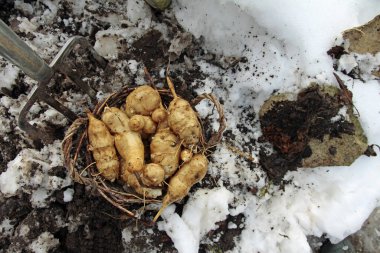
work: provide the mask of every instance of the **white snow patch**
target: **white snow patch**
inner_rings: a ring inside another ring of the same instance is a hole
[[[366,135],[369,143],[374,144],[372,143],[378,144],[380,139],[380,86],[378,81],[374,80],[363,83],[357,80],[351,89],[350,85],[349,87],[353,93],[353,102],[360,114],[359,119]]]
[[[126,43],[130,44],[134,42],[138,38],[143,35],[143,31],[135,27],[130,27],[122,29],[117,29],[111,28],[107,30],[103,30],[96,33],[96,40],[94,48],[99,54],[109,60],[113,59],[117,59],[119,52],[122,48],[122,43]]]
[[[86,5],[86,1],[84,0],[66,0],[66,1],[71,3],[73,8],[73,14],[76,15],[81,15],[83,13],[85,5]]]
[[[14,1],[14,8],[20,11],[25,15],[29,16],[32,15],[34,10],[32,5],[30,3],[26,3],[22,0],[18,0]]]
[[[184,207],[182,217],[175,213],[175,207],[173,204],[165,210],[162,216],[164,220],[158,223],[159,230],[165,230],[166,232],[171,238],[175,246],[180,253],[193,253],[198,252],[199,244],[200,241],[205,234],[211,230],[217,228],[215,223],[219,221],[224,220],[229,213],[228,206],[231,202],[233,198],[233,194],[223,187],[210,190],[198,190],[190,199]]]
[[[348,73],[352,71],[352,69],[353,69],[358,66],[358,65],[354,56],[355,55],[349,54],[345,54],[344,56],[343,54],[339,60],[339,70],[344,70]]]
[[[66,202],[71,202],[73,198],[74,190],[75,189],[69,188],[64,191],[64,196],[63,201]]]
[[[293,179],[292,184],[286,186],[284,192],[276,191],[268,201],[252,200],[245,212],[246,219],[246,229],[242,232],[241,240],[234,252],[309,252],[310,248],[307,242],[306,235],[320,236],[325,232],[332,242],[336,243],[358,230],[369,215],[376,206],[380,197],[380,186],[377,181],[370,178],[380,178],[380,170],[378,166],[380,157],[371,158],[362,156],[349,167],[323,167],[315,169],[302,169],[287,174],[287,179]]]
[[[150,8],[145,1],[127,1],[127,14],[128,20],[133,24],[137,24],[140,20],[140,23],[145,23],[149,25],[150,22],[152,18],[152,13]]]
[[[379,70],[380,64],[380,52],[374,55],[368,53],[363,55],[355,53],[348,54],[342,55],[338,62],[338,69],[347,73],[354,72],[360,79],[365,81],[369,81],[375,79],[371,72]]]
[[[133,238],[132,231],[130,228],[127,228],[123,229],[122,233],[122,237],[124,248],[127,249],[129,244]]]
[[[20,21],[20,25],[19,23],[18,27],[21,33],[22,32],[23,32],[27,34],[36,31],[38,27],[34,24],[31,22],[26,18],[25,17],[21,18],[18,17],[17,20]]]
[[[336,116],[332,117],[331,120],[332,123],[337,122],[342,119],[349,121],[349,116],[347,112],[347,106],[342,106],[339,110]]]
[[[19,230],[19,235],[23,237],[27,236],[30,231],[30,229],[28,225],[26,225],[22,224]]]
[[[14,225],[10,224],[12,223],[12,220],[5,218],[0,224],[0,238],[3,238],[12,235],[14,230]]]
[[[236,224],[232,222],[228,222],[228,226],[227,224],[228,228],[229,229],[237,229],[238,228]]]
[[[49,196],[48,192],[46,189],[42,188],[39,188],[33,192],[31,196],[30,201],[31,202],[33,207],[36,208],[36,207],[39,208],[45,207],[47,206],[47,202],[46,201]]]
[[[15,159],[9,162],[7,166],[7,170],[0,175],[0,192],[6,196],[12,196],[16,195],[18,190],[21,190],[27,193],[32,193],[31,200],[36,206],[43,205],[46,195],[50,195],[56,189],[62,188],[71,185],[72,181],[69,176],[62,178],[55,176],[50,176],[48,173],[53,167],[62,166],[61,145],[59,139],[52,144],[46,146],[39,151],[32,149],[24,149],[17,155]]]
[[[9,63],[1,70],[0,75],[0,88],[4,88],[3,87],[8,89],[11,90],[12,86],[13,85],[14,85],[19,72],[19,69],[15,66]]]
[[[136,74],[138,70],[138,67],[139,63],[135,60],[129,60],[128,63],[128,67],[132,74]]]
[[[53,237],[55,236],[49,232],[43,232],[40,236],[31,243],[28,248],[33,252],[36,253],[46,253],[57,247],[59,244],[59,240]]]

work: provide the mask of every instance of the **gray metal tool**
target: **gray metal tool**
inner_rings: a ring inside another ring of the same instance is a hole
[[[27,119],[27,115],[35,102],[39,101],[43,101],[61,113],[72,121],[78,118],[76,114],[56,100],[49,92],[48,85],[56,73],[60,73],[71,79],[75,83],[86,93],[87,93],[94,102],[96,101],[96,91],[83,81],[80,76],[65,64],[65,59],[77,45],[89,50],[91,54],[101,68],[105,68],[107,64],[106,60],[98,54],[84,37],[78,36],[73,37],[68,40],[50,64],[48,65],[23,41],[0,19],[0,55],[12,63],[17,66],[29,76],[39,83],[32,91],[27,102],[20,113],[18,121],[19,127],[29,135],[33,140],[41,140],[45,143],[51,143],[54,139],[52,135],[47,130],[38,128],[30,124]]]

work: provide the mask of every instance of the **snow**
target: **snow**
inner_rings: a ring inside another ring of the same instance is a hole
[[[371,212],[378,204],[380,185],[373,179],[380,176],[379,164],[380,158],[376,157],[375,159],[362,156],[349,167],[323,167],[315,169],[302,169],[287,174],[287,179],[293,179],[293,184],[286,186],[284,192],[278,191],[267,201],[254,200],[250,202],[245,212],[246,218],[246,229],[243,231],[238,252],[308,252],[310,249],[306,239],[306,235],[321,236],[324,232],[332,242],[336,243],[352,233],[356,232]]]
[[[59,240],[55,238],[54,239],[54,235],[48,232],[43,232],[38,238],[33,241],[31,245],[29,245],[29,248],[32,252],[37,253],[45,253],[55,248],[59,245]]]
[[[29,34],[27,33],[31,33],[37,30],[38,27],[27,19],[27,18],[23,17],[25,18],[19,18],[16,20],[20,21],[20,25],[19,23],[18,27],[20,31]]]
[[[138,38],[142,35],[142,31],[134,27],[131,27],[123,29],[115,29],[111,28],[107,30],[103,30],[96,33],[96,40],[94,48],[99,54],[107,59],[116,59],[123,48],[121,42],[123,41],[128,43],[132,43]]]
[[[19,72],[19,69],[13,65],[9,63],[0,71],[0,88],[4,88],[11,89],[14,84]]]
[[[342,55],[337,63],[339,71],[344,71],[347,73],[355,73],[361,80],[366,81],[370,81],[375,78],[372,74],[372,72],[379,69],[380,61],[380,53],[373,55],[368,53],[363,55],[353,53],[346,55]]]
[[[345,55],[342,55],[340,59],[339,60],[339,66],[340,70],[344,70],[348,73],[352,71],[354,68],[358,66],[358,65],[354,56],[355,55],[349,54]]]
[[[189,253],[194,252],[198,252],[199,242],[204,235],[211,230],[217,228],[216,222],[224,220],[229,213],[228,206],[233,199],[233,194],[223,187],[210,190],[198,190],[184,206],[182,217],[175,213],[175,207],[173,205],[166,209],[162,215],[164,220],[158,223],[159,230],[165,230],[166,232],[171,238],[179,252]]]
[[[130,70],[132,74],[136,74],[138,70],[138,62],[135,60],[129,60],[128,63],[129,70]]]
[[[64,196],[63,201],[66,202],[71,202],[73,198],[74,190],[75,189],[69,188],[64,191]]]
[[[141,22],[142,21],[148,24],[152,18],[152,14],[150,8],[145,1],[128,1],[127,4],[127,9],[128,19],[131,23],[135,25],[136,24],[140,21]]]
[[[124,248],[128,248],[128,245],[133,238],[132,233],[132,232],[129,228],[125,228],[124,230],[123,228],[122,235],[122,239],[124,247]]]
[[[370,20],[380,11],[380,6],[373,1],[303,1],[289,0],[278,9],[278,1],[247,1],[243,0],[207,1],[188,1],[180,0],[173,6],[177,18],[184,27],[198,38],[204,37],[205,47],[209,50],[226,55],[247,57],[249,66],[255,66],[256,70],[263,71],[261,76],[251,77],[251,71],[241,71],[241,73],[226,73],[203,61],[196,62],[203,72],[209,73],[211,79],[223,77],[224,86],[235,83],[226,94],[211,81],[198,88],[198,92],[212,91],[222,97],[228,98],[224,105],[229,129],[234,130],[238,121],[236,107],[242,103],[251,103],[256,112],[273,91],[278,89],[282,92],[295,92],[312,81],[336,83],[333,77],[333,61],[325,52],[332,47],[342,31]],[[361,157],[350,166],[309,169],[303,168],[287,174],[286,178],[294,182],[281,191],[278,187],[266,184],[258,172],[244,172],[245,166],[237,162],[237,157],[228,146],[219,145],[213,155],[215,163],[210,165],[209,172],[212,176],[220,175],[219,186],[227,179],[232,185],[242,182],[265,190],[263,196],[255,196],[236,190],[232,193],[238,200],[231,205],[235,208],[234,216],[242,211],[246,217],[245,228],[233,252],[310,252],[310,247],[306,239],[307,235],[320,236],[324,233],[334,244],[358,230],[374,208],[379,205],[380,194],[378,180],[380,173],[380,157]],[[380,107],[379,100],[380,90],[378,81],[372,80],[371,71],[379,65],[378,56],[350,54],[342,57],[338,63],[339,69],[349,72],[359,65],[364,65],[363,70],[365,83],[341,76],[353,92],[354,102],[360,113],[360,120],[370,143],[378,143],[380,139]],[[165,230],[173,240],[179,252],[197,252],[198,240],[194,240],[187,226],[171,207],[166,214],[176,226],[165,226]],[[248,101],[241,98],[253,93],[254,101]],[[342,111],[338,114],[344,118],[346,112]],[[268,75],[274,75],[270,82]],[[260,132],[253,127],[251,131]],[[252,135],[253,139],[257,139],[257,135]],[[373,8],[370,12],[368,6]]]
[[[14,230],[14,225],[12,225],[12,220],[5,218],[0,224],[0,238],[2,238],[8,236],[12,234]]]
[[[290,54],[297,58],[305,74],[315,76],[321,74],[331,67],[332,61],[326,52],[331,46],[338,35],[345,30],[370,20],[380,11],[380,7],[375,0],[366,0],[362,1],[354,0],[331,0],[313,1],[289,0],[278,8],[278,1],[274,0],[265,1],[255,0],[213,0],[206,2],[198,0],[190,2],[183,0],[179,0],[175,8],[177,18],[182,25],[189,30],[197,37],[204,36],[207,48],[213,51],[221,52],[225,55],[239,55],[247,51],[256,51],[251,45],[255,41],[250,34],[255,34],[257,42],[267,42],[265,34],[270,33],[269,37],[274,37],[280,42],[284,43],[287,54]],[[282,46],[271,39],[268,52],[278,51]],[[372,6],[373,10],[368,10],[368,6]],[[329,79],[332,80],[332,75],[328,75]]]
[[[15,196],[19,190],[31,194],[31,201],[33,206],[38,207],[44,207],[46,199],[52,194],[54,190],[71,185],[72,181],[68,175],[64,179],[47,173],[55,167],[62,165],[62,161],[60,145],[60,141],[56,140],[53,144],[46,146],[39,151],[32,149],[24,149],[17,155],[15,159],[9,162],[7,166],[7,170],[0,174],[0,197],[2,193],[5,197]]]
[[[241,236],[235,238],[235,248],[230,252],[311,252],[307,239],[308,235],[320,236],[325,234],[334,244],[357,231],[374,208],[380,205],[380,157],[360,157],[350,166],[335,167],[303,168],[288,173],[285,178],[292,182],[281,189],[267,181],[265,174],[258,165],[258,147],[248,147],[249,143],[258,139],[261,133],[257,117],[253,116],[251,122],[244,122],[247,131],[243,135],[238,126],[241,122],[241,115],[249,114],[256,115],[264,101],[272,94],[278,92],[296,92],[312,82],[337,84],[333,76],[333,64],[337,64],[337,71],[348,73],[356,71],[361,74],[361,81],[338,73],[353,94],[353,101],[360,114],[360,121],[370,144],[378,144],[380,139],[380,85],[371,72],[380,66],[380,53],[373,55],[346,54],[335,62],[325,53],[331,47],[342,43],[341,31],[368,21],[380,12],[379,0],[324,0],[314,1],[288,0],[279,5],[278,1],[240,0],[178,0],[173,2],[171,11],[186,31],[194,35],[202,45],[205,53],[212,52],[222,55],[215,59],[219,66],[202,59],[196,59],[192,62],[184,56],[184,60],[190,67],[197,67],[208,77],[198,82],[196,93],[212,92],[218,97],[223,98],[227,127],[235,137],[234,144],[223,142],[216,147],[211,159],[208,172],[216,186],[212,189],[201,189],[191,193],[181,216],[176,213],[175,203],[166,209],[157,227],[168,234],[179,252],[197,252],[207,232],[218,228],[217,222],[225,220],[229,216],[244,215],[245,219],[239,224],[228,222],[228,229],[243,229]],[[144,1],[128,1],[124,4],[114,3],[119,8],[103,17],[94,11],[101,7],[98,2],[66,0],[73,5],[75,15],[90,14],[95,18],[111,24],[95,33],[95,50],[115,65],[115,75],[122,78],[122,83],[129,83],[128,71],[135,76],[135,84],[143,84],[143,62],[132,59],[112,62],[149,29],[161,30],[166,41],[177,35],[168,33],[167,27],[154,19],[151,10]],[[20,191],[29,195],[32,206],[38,208],[46,207],[53,192],[58,189],[63,189],[63,202],[72,202],[74,192],[70,177],[61,178],[53,175],[54,167],[63,165],[59,140],[41,149],[24,148],[7,166],[0,175],[0,199],[17,195]],[[65,32],[58,36],[36,29],[52,23],[58,12],[60,1],[40,0],[47,7],[42,11],[23,1],[15,1],[15,7],[28,17],[18,18],[18,29],[32,39],[26,42],[45,59],[50,59],[58,52],[60,43],[67,39]],[[28,248],[34,252],[47,252],[57,247],[59,242],[51,233],[43,232]],[[12,118],[17,118],[28,96],[21,94],[17,100],[2,95],[0,104]],[[0,76],[0,87],[11,89],[17,79],[19,70],[9,63],[1,65]],[[80,112],[87,101],[87,97],[77,93],[65,94],[65,104],[75,112]],[[61,126],[69,124],[64,118],[53,110],[48,109],[33,121],[37,124],[50,119]],[[68,216],[67,223],[60,222],[73,233],[82,223],[81,217]],[[126,249],[134,237],[131,229],[125,228],[122,232],[123,245]],[[237,63],[241,71],[233,72],[227,68],[230,60],[246,57],[246,63]],[[179,37],[171,41],[171,51],[177,55],[183,51],[183,45]],[[0,224],[3,235],[13,233],[12,220],[4,219]],[[7,133],[13,130],[10,120],[1,117],[1,133]],[[206,101],[196,107],[202,116],[207,116],[211,111]],[[78,21],[74,18],[60,19],[68,28]],[[91,27],[89,23],[83,22],[78,32],[85,34]],[[38,114],[44,108],[37,103],[31,110],[32,114]],[[347,116],[345,107],[331,121]],[[29,227],[22,225],[19,230],[21,234],[29,234]],[[161,78],[165,77],[165,67],[158,70]],[[258,189],[258,194],[253,194],[247,188]],[[25,78],[25,83],[36,84],[29,78]],[[98,92],[99,98],[107,95],[102,92]],[[246,159],[241,159],[242,149]],[[37,17],[28,19],[32,13]],[[151,235],[152,229],[145,232]]]
[[[380,137],[380,102],[379,104],[380,88],[379,81],[374,80],[364,83],[359,82],[361,81],[356,81],[352,88],[353,96],[353,101],[360,114],[360,118],[359,119],[366,134],[368,139],[368,143],[379,143]]]
[[[22,0],[16,0],[14,3],[14,8],[21,11],[23,14],[29,16],[33,14],[33,8],[31,4],[27,3],[26,3]]]

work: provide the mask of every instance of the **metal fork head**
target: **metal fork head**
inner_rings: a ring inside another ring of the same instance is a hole
[[[58,111],[68,118],[70,121],[74,121],[78,116],[68,108],[55,99],[48,91],[48,85],[51,79],[40,81],[37,87],[33,91],[27,102],[20,113],[18,121],[19,127],[29,135],[34,140],[42,140],[45,144],[52,143],[55,138],[52,131],[41,129],[33,125],[28,122],[27,116],[31,108],[36,102],[40,101],[44,102]],[[85,49],[89,50],[92,56],[100,67],[105,68],[107,64],[107,61],[97,53],[85,38],[80,36],[75,36],[68,40],[53,60],[49,66],[53,71],[64,75],[70,79],[84,91],[84,92],[90,96],[92,102],[96,102],[96,91],[80,78],[79,74],[74,72],[64,64],[65,60],[76,46],[79,45]]]

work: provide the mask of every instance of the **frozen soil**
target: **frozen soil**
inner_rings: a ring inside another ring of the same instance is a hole
[[[44,232],[52,236],[51,245],[46,248],[49,252],[144,252],[148,250],[157,250],[161,252],[177,252],[166,233],[158,230],[156,226],[147,221],[151,220],[155,212],[146,212],[141,221],[131,220],[83,185],[76,184],[54,189],[44,207],[32,206],[30,193],[21,191],[13,196],[0,196],[0,217],[9,222],[10,228],[4,225],[0,242],[0,252],[34,252],[30,247]],[[158,84],[161,78],[160,71],[165,70],[169,57],[168,51],[171,39],[184,32],[172,16],[153,11],[153,20],[164,27],[165,34],[155,28],[147,30],[126,47],[120,50],[117,59],[109,59],[109,64],[105,70],[97,68],[85,52],[79,51],[70,56],[70,66],[83,75],[89,77],[87,81],[95,88],[107,91],[106,85],[111,84],[114,91],[124,85],[135,85],[141,83],[141,71],[133,71],[124,62],[133,59],[141,70],[144,65]],[[84,35],[93,45],[96,40],[95,35],[98,30],[107,30],[113,23],[102,20],[113,13],[114,9],[103,6],[106,11],[102,12],[100,8],[79,16],[73,14],[73,3],[69,1],[60,1],[56,15],[49,25],[41,25],[35,30],[41,34],[52,34],[65,39],[78,34]],[[198,66],[187,67],[194,58],[206,60],[213,64],[217,63],[218,56],[205,53],[196,39],[172,62],[170,75],[175,83],[177,93],[189,100],[195,98],[196,80],[203,80],[208,76],[201,72]],[[17,115],[12,115],[7,108],[1,106],[0,111],[2,118],[10,122],[10,130],[2,136],[0,143],[0,173],[6,171],[8,163],[13,160],[22,149],[27,148],[39,150],[44,146],[41,142],[33,142],[17,128]],[[202,252],[231,250],[234,246],[234,238],[239,235],[243,228],[241,225],[243,217],[239,216],[230,216],[220,224],[218,229],[209,233],[200,248]],[[34,7],[34,14],[27,14],[14,8],[14,1],[6,0],[1,2],[2,9],[0,13],[1,17],[8,25],[14,24],[13,28],[20,37],[32,40],[37,37],[32,33],[18,31],[17,26],[20,22],[16,17],[26,17],[31,18],[39,12],[49,10],[47,5],[33,1],[24,1]],[[23,100],[35,83],[26,80],[24,74],[20,73],[11,89],[4,88],[0,97],[9,97],[16,100]],[[61,76],[57,76],[50,90],[56,94],[66,94],[60,99],[69,100],[81,91],[72,83]],[[55,139],[62,139],[67,123],[58,125],[53,122],[44,121],[44,125],[55,129]],[[63,179],[68,177],[66,169],[61,165],[49,169],[50,176],[55,176]],[[65,202],[64,197],[65,191],[70,188],[75,191],[71,202]],[[127,242],[122,238],[123,230],[132,230],[133,239]],[[45,51],[46,54],[40,54],[48,63],[57,50]],[[91,27],[85,32],[78,32],[83,21],[91,22]],[[209,176],[198,187],[213,187],[209,184],[214,180]],[[31,116],[38,117],[38,113],[43,113],[47,106],[41,105],[41,110]],[[226,141],[233,140],[235,135],[226,133]],[[86,100],[81,102],[84,108],[92,104]],[[235,229],[228,228],[229,221],[237,225]],[[91,18],[90,13],[98,15],[97,19]],[[67,25],[64,20],[70,20],[71,24]],[[191,83],[195,83],[195,87],[189,87]],[[213,245],[212,241],[222,242]],[[5,65],[5,60],[0,63]]]
[[[155,82],[161,85],[170,56],[171,60],[170,74],[175,84],[177,93],[189,100],[194,99],[197,89],[201,89],[210,77],[194,61],[205,61],[210,67],[233,73],[249,67],[245,65],[246,59],[229,59],[205,51],[201,47],[202,39],[190,38],[190,43],[174,57],[168,53],[173,39],[185,32],[170,12],[150,12],[153,25],[148,29],[141,28],[142,18],[121,23],[112,16],[124,16],[125,8],[122,1],[114,1],[107,3],[100,1],[93,1],[93,5],[89,4],[79,11],[75,1],[66,0],[58,2],[56,10],[49,5],[49,1],[23,1],[33,7],[34,13],[14,8],[14,0],[0,0],[0,18],[13,27],[20,37],[29,40],[35,39],[42,35],[53,35],[53,44],[37,49],[47,62],[51,61],[65,41],[71,36],[79,34],[86,37],[92,45],[101,40],[97,36],[99,31],[110,31],[103,38],[116,38],[116,54],[108,58],[108,66],[103,70],[94,65],[94,61],[88,58],[85,52],[77,52],[71,56],[71,66],[84,76],[93,87],[104,92],[111,91],[106,86],[110,85],[112,90],[116,90],[125,85],[135,85],[144,83],[143,67],[147,67]],[[139,221],[130,219],[97,195],[89,188],[75,182],[52,190],[44,206],[35,206],[31,200],[31,192],[20,190],[12,196],[0,195],[0,228],[0,252],[33,252],[31,245],[43,235],[48,239],[47,252],[177,252],[169,236],[150,223],[155,212],[147,211]],[[250,154],[257,151],[258,143],[250,137],[251,131],[257,123],[252,105],[243,103],[239,108],[241,118],[236,131],[227,130],[224,134],[223,145],[238,156],[237,163],[246,164],[252,170],[260,166]],[[16,158],[20,151],[28,148],[39,151],[44,147],[42,143],[32,141],[17,128],[17,113],[12,112],[4,106],[0,106],[0,118],[9,125],[7,131],[0,133],[0,173],[6,171],[8,163]],[[236,216],[229,215],[226,220],[218,223],[217,229],[209,232],[201,241],[199,252],[225,252],[234,248],[236,240],[244,228],[244,215],[240,214]],[[83,113],[86,108],[92,106],[87,97],[82,95],[72,82],[58,75],[55,85],[51,88],[54,93],[64,94],[59,98],[75,111]],[[17,103],[23,102],[35,84],[20,72],[12,88],[3,90],[0,98],[10,98]],[[49,11],[55,14],[51,20],[48,18],[38,21],[40,25],[36,29],[37,34],[18,30],[17,25],[22,22],[19,18],[32,18]],[[61,140],[69,123],[58,118],[57,122],[49,123],[42,117],[43,126],[49,126],[55,129],[55,137]],[[256,195],[261,194],[258,188],[223,181],[227,189],[236,189]],[[64,179],[68,177],[66,169],[62,166],[49,167],[49,176]],[[205,179],[193,189],[212,188],[219,179],[207,174]],[[128,30],[125,35],[114,35],[111,29],[116,26],[122,29],[134,29],[138,27],[138,32]],[[295,168],[295,163],[281,167],[281,175],[277,177],[276,182],[280,182],[284,173]],[[41,104],[32,114],[35,118],[47,108]],[[71,200],[65,199],[65,194],[69,188],[75,190]],[[180,215],[183,205],[178,205],[176,210]],[[283,118],[288,117],[288,111],[283,111]],[[321,244],[316,244],[314,250],[318,250]],[[10,226],[5,226],[5,221],[9,221]],[[221,87],[219,93],[224,94]],[[88,25],[83,28],[83,22]],[[224,99],[220,97],[222,105]],[[3,66],[5,61],[0,61]]]

